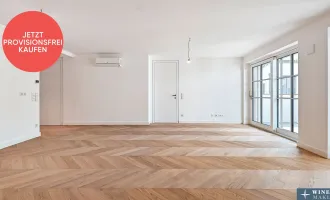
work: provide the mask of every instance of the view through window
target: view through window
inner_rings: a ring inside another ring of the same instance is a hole
[[[270,63],[266,63],[252,68],[253,75],[252,76],[253,83],[252,84],[252,93],[253,121],[261,123],[267,125],[271,125],[271,74],[271,65]]]
[[[277,96],[278,111],[277,116],[278,128],[287,130],[289,131],[298,133],[298,73],[298,52],[285,57],[278,59],[277,76],[277,89],[278,87]]]

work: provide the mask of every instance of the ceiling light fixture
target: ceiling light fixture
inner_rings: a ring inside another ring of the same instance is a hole
[[[191,62],[190,53],[190,46],[191,38],[189,38],[188,43],[188,56],[187,63],[189,64]]]

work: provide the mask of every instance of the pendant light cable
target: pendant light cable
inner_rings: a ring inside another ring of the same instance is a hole
[[[190,49],[191,51],[190,46],[191,38],[189,38],[188,43],[188,58],[187,62],[190,63],[191,60],[190,55]]]
[[[44,3],[45,5],[45,0],[39,0],[40,2],[40,12],[43,13]]]

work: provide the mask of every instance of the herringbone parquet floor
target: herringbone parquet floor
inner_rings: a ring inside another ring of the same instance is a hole
[[[42,137],[4,149],[0,151],[0,199],[11,200],[139,200],[195,200],[199,199],[212,200],[245,200],[280,200],[296,199],[295,188],[300,187],[330,187],[330,161],[297,148],[295,143],[248,126],[238,125],[177,125],[127,126],[86,126],[42,127]]]

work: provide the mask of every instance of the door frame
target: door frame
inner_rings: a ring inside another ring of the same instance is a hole
[[[158,63],[175,63],[176,65],[176,79],[177,83],[176,88],[176,104],[177,102],[176,110],[176,114],[177,118],[176,123],[179,123],[179,117],[180,103],[179,98],[180,94],[179,85],[179,60],[153,60],[152,63],[152,123],[158,123],[156,122],[155,121],[155,69],[155,64]]]
[[[64,100],[63,93],[63,65],[64,61],[63,63],[64,58],[61,55],[60,60],[60,125],[63,126],[64,122],[63,118],[64,114],[64,108],[63,104]]]

